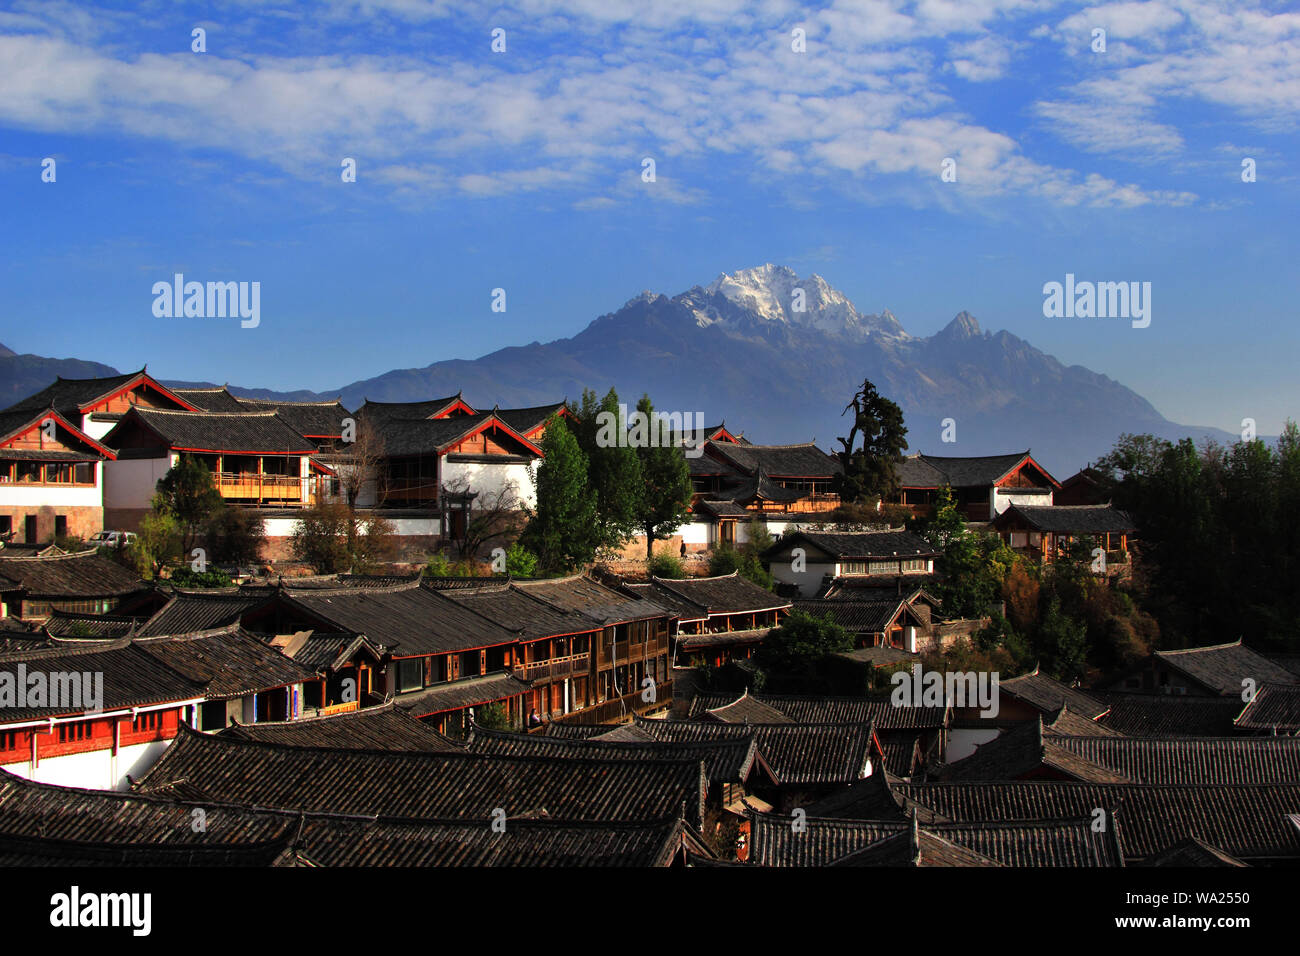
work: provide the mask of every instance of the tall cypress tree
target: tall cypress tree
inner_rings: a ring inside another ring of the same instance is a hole
[[[635,450],[624,441],[609,441],[611,430],[601,426],[611,421],[617,423],[614,430],[615,438],[626,435],[624,424],[619,417],[619,397],[612,387],[604,398],[598,400],[595,392],[584,388],[581,404],[568,406],[576,419],[568,423],[588,461],[588,482],[595,496],[596,511],[595,518],[599,548],[620,549],[639,528],[638,512],[642,496],[641,465]]]
[[[647,561],[652,560],[654,542],[668,537],[689,519],[693,490],[689,469],[682,448],[649,442],[637,444],[636,453],[639,460],[644,491],[638,510],[639,526],[646,536]],[[648,395],[644,395],[636,407],[650,422],[654,421],[654,410]],[[658,429],[650,429],[653,435]]]
[[[595,522],[596,502],[588,481],[588,464],[575,436],[557,416],[553,416],[546,428],[540,445],[545,457],[536,470],[536,506],[522,537],[522,543],[538,557],[540,568],[550,572],[564,572],[590,562],[594,557],[598,536]]]

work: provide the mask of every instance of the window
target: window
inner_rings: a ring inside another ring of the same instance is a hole
[[[55,534],[56,538],[62,538],[67,536],[68,532],[68,523],[66,515],[55,515]]]
[[[72,481],[72,465],[67,463],[49,463],[45,465],[45,479],[47,483],[56,484],[70,484]]]
[[[18,742],[19,734],[15,732],[0,733],[0,751],[12,751],[18,749]]]
[[[927,570],[928,562],[926,559],[911,559],[901,562],[901,572],[923,572]]]
[[[419,658],[397,660],[398,669],[397,680],[398,684],[397,691],[401,693],[422,689],[424,685],[423,681],[424,673],[424,660]]]
[[[0,515],[0,535],[9,534],[13,529],[13,520],[11,516],[5,515]]]
[[[132,728],[135,733],[157,731],[160,725],[160,712],[156,711],[138,714],[133,721]]]
[[[0,463],[0,483],[12,483],[14,480],[14,464],[5,462],[7,463]]]
[[[18,483],[39,483],[42,479],[42,465],[40,462],[23,461],[17,463]]]
[[[79,742],[90,739],[92,735],[92,724],[89,720],[70,723],[61,724],[57,727],[59,743]]]
[[[92,485],[95,483],[95,470],[96,466],[94,462],[84,462],[75,464],[74,471],[73,480],[75,484]]]

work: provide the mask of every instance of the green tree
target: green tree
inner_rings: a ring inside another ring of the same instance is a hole
[[[188,554],[202,539],[212,517],[224,506],[224,502],[206,466],[201,461],[183,456],[157,484],[156,490],[163,498],[167,511],[175,520],[183,553]]]
[[[518,542],[513,542],[506,551],[506,571],[509,576],[517,578],[532,578],[536,573],[539,558]]]
[[[128,556],[143,579],[153,579],[165,564],[178,558],[181,552],[181,535],[178,522],[170,511],[166,498],[161,494],[154,495],[150,512],[143,517],[136,537],[129,547]]]
[[[556,416],[548,423],[541,442],[544,457],[535,472],[536,506],[519,541],[538,558],[538,566],[548,572],[564,572],[589,563],[594,557],[599,538],[595,523],[596,503],[587,479],[587,461],[574,435]]]
[[[686,577],[685,569],[681,560],[676,556],[665,552],[654,555],[651,559],[648,566],[648,573],[655,577],[667,579],[682,579]]]
[[[819,664],[830,654],[852,650],[852,638],[845,629],[827,618],[797,610],[790,613],[780,626],[767,634],[755,655],[755,660],[767,673],[769,678],[779,676],[786,679],[813,677]]]
[[[568,406],[574,418],[566,420],[588,462],[588,483],[595,497],[595,519],[599,549],[619,550],[639,528],[639,513],[643,491],[640,460],[636,450],[626,442],[626,423],[622,418],[618,394],[612,387],[603,399],[598,400],[595,391],[584,389],[580,404]]]
[[[648,563],[653,557],[654,542],[669,537],[689,519],[693,490],[689,468],[681,448],[649,442],[639,443],[635,450],[639,461],[644,491],[638,506],[638,525],[646,537],[646,557]],[[653,405],[648,395],[644,395],[637,405],[637,410],[650,422],[655,422]]]
[[[239,565],[253,564],[259,561],[266,536],[263,519],[253,511],[223,504],[209,519],[204,529],[204,539],[209,561]]]
[[[321,502],[298,512],[295,529],[291,536],[291,549],[297,559],[309,565],[318,573],[346,572],[360,574],[372,573],[392,557],[395,547],[393,525],[385,519],[373,513],[359,513],[342,502]]]
[[[897,488],[897,466],[902,460],[902,452],[908,448],[902,410],[897,404],[880,395],[872,382],[865,380],[842,414],[853,412],[852,423],[848,436],[839,438],[842,450],[836,454],[843,470],[836,480],[836,490],[844,502],[872,501],[889,497]]]

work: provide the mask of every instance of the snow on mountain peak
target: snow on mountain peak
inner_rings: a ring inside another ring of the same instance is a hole
[[[767,263],[760,266],[722,274],[702,290],[707,296],[720,295],[736,306],[766,321],[864,337],[873,333],[906,336],[892,315],[887,312],[877,316],[860,314],[847,297],[815,273],[803,279],[789,267]],[[714,310],[696,308],[697,323],[704,327],[722,319]]]

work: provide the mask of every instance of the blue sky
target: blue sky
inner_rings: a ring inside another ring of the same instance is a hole
[[[1266,435],[1297,414],[1300,280],[1296,113],[1300,100],[1300,15],[1291,3],[1187,0],[1090,5],[1022,0],[797,3],[705,0],[695,3],[524,0],[491,5],[393,0],[362,2],[66,5],[56,1],[6,4],[0,15],[1,342],[19,352],[86,358],[175,378],[324,391],[376,373],[571,335],[644,289],[674,294],[726,272],[771,261],[822,275],[866,313],[889,308],[911,334],[931,334],[965,308],[988,330],[1006,328],[1068,364],[1082,364],[1131,386],[1172,420],[1236,430],[1251,416]],[[1122,320],[1044,318],[1042,285],[1070,272],[1083,280],[1152,282],[1152,325],[1141,330]],[[242,330],[237,320],[153,317],[151,287],[178,272],[190,279],[261,282],[261,326]],[[357,160],[357,183],[340,181],[342,158]],[[940,181],[943,158],[956,159],[957,182]],[[490,311],[495,287],[507,289],[507,312]],[[1242,183],[1242,158],[1256,160],[1257,182]],[[193,28],[206,29],[206,53],[191,52]],[[656,182],[641,181],[642,158],[656,159]],[[56,182],[40,181],[44,157],[56,159]],[[505,29],[506,52],[491,52],[492,29]],[[1094,28],[1106,29],[1106,52],[1092,51]],[[791,49],[795,28],[805,32],[805,52]]]

